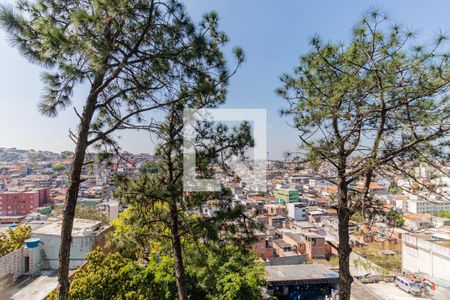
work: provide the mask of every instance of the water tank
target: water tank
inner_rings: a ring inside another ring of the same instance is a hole
[[[40,240],[39,238],[32,238],[25,240],[25,244],[26,248],[35,248],[39,246]]]
[[[13,228],[12,229],[17,227],[17,224],[11,224],[10,223],[9,228]]]

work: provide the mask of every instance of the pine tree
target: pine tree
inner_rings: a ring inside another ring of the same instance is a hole
[[[158,160],[158,172],[145,174],[136,179],[122,177],[118,178],[119,189],[115,191],[116,196],[134,209],[136,217],[135,222],[141,222],[139,228],[146,228],[143,233],[139,230],[134,240],[138,245],[149,241],[140,238],[165,238],[171,241],[179,298],[186,297],[186,281],[182,239],[186,236],[205,241],[210,239],[218,240],[220,235],[226,233],[227,226],[234,227],[229,237],[228,242],[239,242],[241,249],[245,248],[246,240],[251,239],[252,233],[250,221],[240,208],[231,208],[231,194],[225,190],[217,193],[206,192],[198,193],[183,193],[183,148],[184,108],[195,109],[216,107],[224,101],[225,91],[209,97],[192,97],[170,107],[166,119],[158,125],[159,139],[161,143],[158,147],[156,155]],[[198,168],[199,173],[207,178],[213,175],[212,169],[216,166],[224,166],[227,159],[234,155],[243,155],[253,144],[249,124],[245,122],[238,127],[230,129],[223,124],[198,124],[197,129],[199,144],[204,145],[199,150],[196,159],[199,163]],[[187,217],[187,211],[198,208],[209,200],[216,200],[222,209],[218,217],[213,219],[191,218]],[[160,226],[156,232],[149,232],[148,225],[155,229],[156,224]]]
[[[27,1],[17,1],[16,7],[5,5],[0,6],[0,24],[8,33],[12,44],[31,62],[39,65],[45,70],[42,77],[46,92],[39,106],[41,113],[46,116],[54,117],[62,110],[70,106],[75,94],[87,86],[88,91],[81,111],[74,110],[80,120],[76,132],[70,132],[70,136],[75,143],[75,151],[69,177],[60,245],[58,279],[59,299],[67,299],[69,287],[68,273],[69,269],[71,234],[82,171],[88,147],[96,147],[104,151],[118,151],[118,145],[112,135],[116,130],[136,129],[156,130],[151,119],[145,120],[146,113],[164,108],[186,98],[198,96],[208,97],[222,92],[229,76],[224,56],[220,50],[227,41],[227,36],[217,30],[218,18],[215,13],[206,14],[198,26],[188,17],[182,4],[177,1],[131,0],[94,0],[72,1],[43,0]],[[187,299],[181,293],[179,299]]]
[[[353,214],[370,210],[376,202],[369,193],[370,185],[375,176],[392,176],[399,175],[419,181],[412,171],[412,162],[421,161],[437,167],[448,158],[448,139],[450,128],[450,104],[449,99],[450,79],[449,56],[444,50],[445,35],[438,35],[435,42],[428,46],[415,46],[414,35],[403,27],[392,23],[389,18],[377,11],[371,11],[353,28],[352,38],[348,44],[323,43],[317,36],[311,40],[312,51],[301,57],[300,64],[291,75],[283,75],[281,79],[283,86],[277,91],[290,105],[283,113],[293,117],[295,127],[299,130],[302,147],[300,156],[311,164],[323,178],[336,185],[338,189],[336,201],[339,223],[339,287],[340,299],[350,300],[352,278],[349,268],[350,247],[348,224]]]

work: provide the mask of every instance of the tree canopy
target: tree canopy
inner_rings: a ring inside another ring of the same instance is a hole
[[[27,225],[23,225],[19,224],[16,228],[8,228],[6,232],[0,233],[0,257],[5,255],[18,249],[24,245],[25,240],[29,239],[31,235],[31,228]]]
[[[62,171],[65,170],[65,167],[63,163],[59,162],[56,162],[52,164],[52,170],[56,172]]]
[[[177,297],[176,276],[174,266],[173,250],[169,239],[159,238],[167,231],[156,223],[149,223],[144,227],[132,207],[129,207],[112,223],[115,229],[109,238],[109,246],[113,253],[105,254],[98,250],[89,254],[87,267],[77,273],[71,285],[70,294],[70,299],[173,299]],[[255,255],[249,252],[243,252],[234,246],[209,242],[208,246],[188,236],[183,239],[183,254],[186,273],[187,295],[192,299],[262,299],[261,288],[265,283],[263,263],[257,263]]]
[[[193,22],[186,12],[182,3],[178,1],[116,0],[109,1],[99,0],[73,1],[38,0],[17,2],[15,6],[0,5],[0,26],[6,30],[13,45],[31,62],[39,65],[44,69],[42,79],[46,89],[38,108],[43,115],[53,117],[72,104],[74,96],[84,84],[89,88],[81,111],[74,109],[79,121],[76,132],[70,131],[70,137],[76,145],[67,189],[59,255],[59,299],[67,299],[69,286],[68,274],[71,235],[82,171],[88,147],[94,146],[99,150],[119,153],[119,146],[113,135],[116,130],[143,129],[158,134],[160,127],[155,128],[154,119],[148,116],[152,112],[166,109],[188,99],[192,102],[213,98],[216,103],[223,103],[229,77],[234,73],[229,70],[222,49],[228,41],[226,34],[218,30],[218,15],[214,12],[206,14],[198,24]],[[242,51],[236,48],[234,52],[238,65],[243,61]]]
[[[450,79],[449,55],[444,44],[448,38],[442,34],[437,35],[434,41],[427,45],[416,41],[414,33],[395,23],[378,10],[369,11],[354,27],[348,43],[325,42],[316,35],[311,41],[312,50],[300,58],[300,63],[291,74],[281,75],[282,87],[276,91],[289,105],[282,113],[293,118],[293,125],[298,129],[301,145],[298,156],[316,170],[317,174],[338,187],[335,203],[338,209],[339,227],[340,282],[339,287],[341,299],[349,299],[352,278],[349,271],[349,257],[351,250],[349,246],[348,222],[354,213],[371,209],[376,200],[370,193],[370,183],[378,176],[394,179],[400,176],[407,178],[423,187],[425,182],[415,175],[414,162],[423,162],[440,170],[444,162],[448,161],[450,122],[450,103],[449,99]]]

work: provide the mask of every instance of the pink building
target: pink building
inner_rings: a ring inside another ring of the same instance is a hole
[[[28,214],[32,212],[36,208],[44,206],[50,202],[50,189],[44,188],[30,191],[14,192],[0,192],[0,217],[9,216],[19,216]]]

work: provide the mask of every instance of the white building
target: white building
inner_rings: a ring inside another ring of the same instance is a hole
[[[404,272],[419,273],[424,273],[441,280],[448,280],[450,277],[450,248],[440,245],[444,241],[435,240],[417,235],[409,234],[403,234],[402,241],[402,269]]]
[[[423,214],[427,213],[434,214],[440,211],[445,211],[450,210],[450,202],[448,201],[440,201],[436,200],[430,201],[415,199],[410,199],[408,200],[407,201],[407,209],[409,213],[416,214]]]
[[[293,219],[296,221],[303,221],[307,220],[307,217],[304,205],[300,203],[287,203],[288,215],[288,217]]]
[[[404,214],[403,216],[405,220],[405,226],[414,231],[415,231],[432,227],[432,215],[430,214]]]
[[[111,221],[118,219],[119,215],[120,208],[120,204],[118,201],[110,200],[111,201],[101,203],[96,205],[96,207],[100,209],[110,222]]]
[[[433,227],[450,226],[450,220],[449,218],[433,217],[432,224],[433,222]]]
[[[110,226],[101,227],[101,222],[97,221],[82,219],[74,219],[72,234],[72,240],[70,254],[70,263],[69,268],[74,270],[86,262],[85,256],[98,245],[104,244],[103,243],[104,236]],[[62,221],[47,225],[36,230],[31,233],[31,238],[38,238],[45,254],[45,259],[48,261],[50,269],[57,269],[58,263],[59,248],[61,240],[61,229]]]

